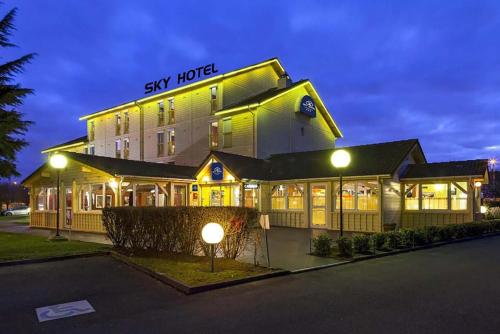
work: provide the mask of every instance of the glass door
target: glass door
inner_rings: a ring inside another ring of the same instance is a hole
[[[327,217],[326,208],[326,202],[327,204],[326,197],[327,192],[326,189],[326,184],[312,184],[311,187],[310,205],[311,209],[311,222],[313,226],[320,227],[326,227],[326,215]]]

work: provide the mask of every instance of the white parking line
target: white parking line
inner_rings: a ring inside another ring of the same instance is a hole
[[[95,312],[94,308],[90,304],[86,299],[78,301],[36,308],[36,312],[39,322],[43,322],[53,320],[85,314]]]

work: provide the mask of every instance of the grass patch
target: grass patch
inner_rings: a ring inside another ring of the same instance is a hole
[[[0,232],[0,261],[47,258],[47,257],[71,255],[101,251],[106,251],[110,249],[110,246],[101,244],[92,243],[77,241],[61,241],[53,242],[44,237],[22,234],[8,233]]]
[[[29,224],[30,216],[28,215],[21,215],[17,216],[0,216],[0,223],[2,222],[6,222],[18,224],[27,225]]]
[[[128,259],[134,263],[142,266],[161,274],[168,276],[191,286],[195,286],[232,280],[239,279],[260,274],[271,272],[270,269],[236,261],[231,259],[215,258],[215,273],[210,273],[210,258],[208,257],[174,254],[162,254],[155,256],[129,256]]]

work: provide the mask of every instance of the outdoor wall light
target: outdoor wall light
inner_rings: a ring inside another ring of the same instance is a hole
[[[113,189],[117,189],[118,188],[118,184],[116,180],[115,179],[111,179],[109,182],[109,186]]]
[[[64,155],[56,153],[49,158],[49,163],[52,168],[56,169],[57,173],[57,178],[56,211],[56,233],[55,240],[59,239],[63,239],[60,235],[59,223],[60,211],[60,173],[61,169],[64,169],[67,165],[67,159]]]
[[[480,213],[482,214],[486,214],[488,210],[486,206],[480,206]]]
[[[211,272],[215,272],[214,271],[215,245],[221,242],[224,236],[224,229],[220,224],[216,223],[208,223],[203,227],[202,232],[202,237],[204,241],[210,245],[211,265]]]
[[[478,188],[482,186],[482,183],[480,181],[476,181],[474,184],[474,186]]]
[[[347,167],[350,163],[351,159],[349,152],[340,149],[333,152],[330,159],[333,166],[338,170],[339,176],[340,210],[340,236],[343,237],[343,200],[342,177],[342,170]]]

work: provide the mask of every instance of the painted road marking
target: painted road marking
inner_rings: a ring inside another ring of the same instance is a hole
[[[39,322],[43,322],[53,320],[85,314],[95,312],[94,308],[90,304],[86,299],[78,301],[36,308],[36,312]]]

